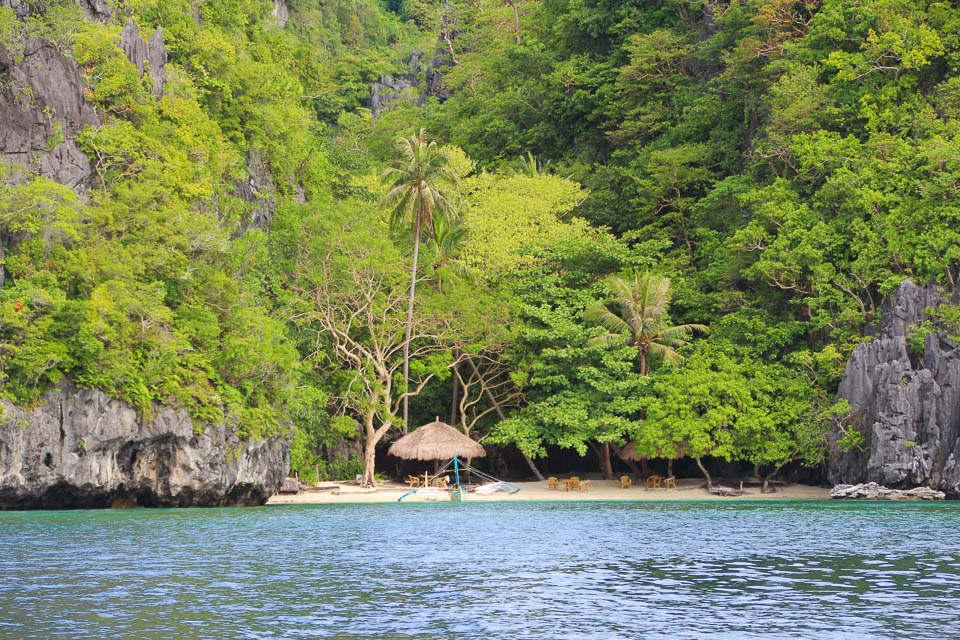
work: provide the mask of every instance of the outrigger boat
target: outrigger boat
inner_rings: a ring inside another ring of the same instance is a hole
[[[428,473],[424,473],[424,486],[412,489],[398,498],[398,502],[416,494],[421,498],[438,501],[448,496],[448,501],[459,502],[467,501],[468,493],[475,493],[479,495],[491,495],[500,491],[510,494],[520,491],[521,487],[509,482],[500,480],[475,468],[468,464],[460,462],[456,455],[431,477]],[[430,486],[430,480],[437,478],[447,471],[452,471],[454,475],[454,485],[449,487]],[[461,470],[479,478],[483,483],[477,486],[472,485],[468,486],[461,484]]]

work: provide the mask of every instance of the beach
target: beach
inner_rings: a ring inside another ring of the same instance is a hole
[[[761,493],[759,485],[744,486],[742,496],[726,497],[707,492],[702,479],[692,478],[677,480],[677,489],[657,489],[644,487],[639,482],[631,488],[621,489],[619,480],[614,481],[591,479],[589,491],[565,491],[562,486],[558,489],[550,489],[546,481],[519,482],[511,483],[520,488],[518,492],[511,494],[499,492],[489,495],[481,495],[471,492],[467,494],[467,502],[615,501],[746,500],[796,500],[829,499],[830,488],[798,484],[777,484],[775,493]],[[346,504],[395,502],[411,489],[407,485],[394,482],[384,483],[376,488],[362,487],[354,484],[326,482],[317,487],[304,489],[298,494],[277,494],[268,500],[267,505],[296,504]],[[449,502],[449,493],[436,490],[430,491],[421,490],[405,497],[402,502]]]

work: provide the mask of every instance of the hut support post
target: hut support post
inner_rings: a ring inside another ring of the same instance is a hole
[[[458,457],[454,455],[455,484],[458,490],[460,489],[460,481],[458,461]]]

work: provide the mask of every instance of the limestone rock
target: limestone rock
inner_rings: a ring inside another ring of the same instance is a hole
[[[121,34],[121,46],[127,57],[137,68],[141,76],[148,70],[153,81],[153,93],[158,99],[162,96],[166,81],[166,72],[165,67],[168,57],[163,39],[162,28],[158,26],[148,42],[141,37],[136,23],[131,20],[124,25]]]
[[[248,217],[241,226],[240,234],[252,229],[260,229],[266,231],[269,227],[276,208],[276,196],[270,166],[262,151],[255,149],[246,152],[248,178],[237,182],[235,195],[242,200],[253,205]]]
[[[289,469],[289,440],[284,437],[273,437],[263,441],[243,441],[224,425],[205,425],[199,434],[186,411],[155,405],[151,419],[141,419],[131,407],[96,390],[82,390],[63,382],[57,389],[46,394],[42,405],[30,411],[0,402],[0,509],[148,506],[166,507],[260,505],[279,488]]]
[[[26,0],[0,0],[0,7],[7,7],[13,9],[17,17],[22,19],[28,17],[31,11],[30,6]]]
[[[76,63],[50,44],[38,39],[31,39],[24,44],[22,59],[18,59],[11,51],[0,45],[0,123],[0,160],[25,166],[59,183],[75,188],[82,187],[93,173],[87,157],[74,142],[75,136],[86,126],[100,127],[100,118],[93,107],[85,98],[85,86]]]
[[[868,482],[899,488],[926,486],[942,490],[953,497],[960,494],[960,346],[946,338],[945,331],[935,331],[926,336],[922,354],[910,353],[909,336],[930,317],[926,309],[937,307],[943,295],[935,288],[924,288],[905,280],[898,289],[879,324],[869,329],[870,339],[858,345],[847,364],[837,397],[848,400],[852,410],[844,428],[861,430],[866,440],[866,452],[839,452],[837,443],[842,435],[837,427],[831,434],[831,457],[828,475],[831,482],[853,484]]]
[[[108,0],[85,0],[81,5],[85,19],[96,22],[106,23],[113,17],[113,11]]]
[[[264,0],[267,1],[272,1],[273,7],[271,14],[271,18],[268,23],[268,27],[285,28],[286,25],[289,19],[289,10],[285,0]]]
[[[901,500],[943,500],[947,496],[944,492],[935,490],[928,487],[919,487],[907,490],[891,489],[872,482],[858,485],[841,484],[834,486],[830,493],[832,499],[878,499]]]

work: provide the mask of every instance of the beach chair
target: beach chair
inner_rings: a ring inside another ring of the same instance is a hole
[[[420,485],[420,478],[416,476],[408,475],[406,480],[410,488],[418,488]]]
[[[585,492],[583,491],[589,492],[590,488],[590,480],[588,479],[579,482],[579,491],[581,492]]]
[[[548,488],[551,489],[558,489],[559,487],[559,482],[557,477],[549,477],[548,480]]]
[[[436,478],[435,486],[439,488],[448,488],[449,485],[446,477],[441,476]]]
[[[664,479],[662,485],[666,489],[671,488],[676,489],[675,476],[671,476]]]
[[[632,479],[628,476],[624,475],[620,477],[620,485],[621,489],[626,489],[632,487]]]
[[[565,481],[565,488],[567,491],[571,491],[575,489],[579,489],[580,481],[579,477],[575,476]]]

